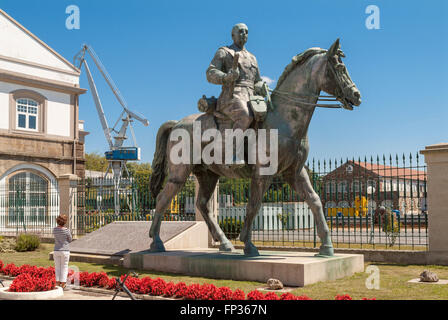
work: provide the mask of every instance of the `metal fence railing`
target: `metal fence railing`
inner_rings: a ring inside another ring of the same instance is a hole
[[[117,193],[114,187],[112,179],[87,179],[79,182],[77,190],[77,213],[73,225],[74,230],[79,236],[95,230],[102,226],[115,221],[152,221],[155,211],[155,200],[149,189],[149,180],[136,177],[123,182]],[[165,221],[193,221],[195,218],[195,208],[194,204],[195,188],[194,180],[189,179],[185,185],[172,201],[170,206],[165,213],[163,217]],[[116,213],[115,204],[115,197],[119,197],[119,214]]]
[[[52,228],[56,226],[56,219],[59,214],[59,193],[55,186],[43,180],[30,180],[29,175],[19,174],[5,184],[0,185],[0,234],[3,235],[13,236],[22,233],[28,232],[43,235],[51,232]]]
[[[335,247],[346,248],[427,250],[428,245],[426,187],[426,167],[417,156],[403,156],[323,161],[312,160],[306,165],[314,190],[319,194]],[[76,210],[71,216],[70,225],[74,234],[81,236],[114,221],[151,221],[154,215],[155,201],[149,190],[149,179],[138,176],[123,182],[117,193],[110,179],[86,179],[79,182],[73,197]],[[320,245],[313,215],[307,204],[279,175],[274,178],[263,198],[263,203],[253,225],[252,239],[257,246],[310,247],[314,248]],[[44,236],[51,236],[56,218],[59,214],[59,191],[55,185],[44,181],[33,182],[28,178],[12,180],[0,187],[0,235],[14,235],[24,232],[38,233]],[[250,190],[250,181],[246,179],[232,179],[220,178],[218,191],[218,222],[229,238],[236,244],[240,244],[238,237],[243,224]],[[177,195],[164,215],[166,221],[195,221],[195,183],[192,177]],[[380,207],[385,207],[385,213],[381,213]],[[119,213],[115,211],[119,202]]]
[[[410,156],[344,160],[322,161],[311,160],[307,165],[308,174],[315,190],[322,200],[323,208],[335,247],[346,248],[426,250],[428,245],[426,194],[426,166],[420,163],[418,155],[414,158]],[[264,196],[263,203],[253,224],[253,241],[260,246],[315,247],[320,245],[312,213],[304,200],[280,177],[275,177]],[[249,180],[235,180],[221,179],[219,190],[219,223],[227,235],[234,243],[239,244],[238,235],[243,224],[250,187]]]

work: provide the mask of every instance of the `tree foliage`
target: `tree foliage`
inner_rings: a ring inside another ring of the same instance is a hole
[[[96,171],[105,172],[107,168],[108,164],[107,160],[106,160],[105,156],[99,154],[99,153],[94,152],[92,153],[86,153],[85,157],[86,159],[85,166],[86,164],[86,170]]]
[[[108,166],[108,162],[104,155],[100,155],[99,153],[94,152],[92,153],[86,153],[86,170],[105,172]],[[127,168],[131,176],[135,178],[149,178],[152,173],[151,163],[147,163],[127,162]]]

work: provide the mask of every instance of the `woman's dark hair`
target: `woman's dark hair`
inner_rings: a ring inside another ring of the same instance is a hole
[[[63,226],[67,223],[68,218],[67,215],[61,214],[63,215],[59,215],[56,219],[57,224],[62,227]]]

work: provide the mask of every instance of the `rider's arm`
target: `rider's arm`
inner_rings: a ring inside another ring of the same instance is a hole
[[[207,79],[210,83],[214,84],[221,85],[223,84],[223,80],[226,75],[226,74],[223,69],[224,69],[224,60],[227,54],[223,49],[219,49],[216,53],[208,68],[206,72]]]
[[[266,96],[266,94],[263,87],[264,81],[261,77],[259,71],[258,64],[255,57],[253,57],[256,65],[256,69],[255,82],[254,86],[255,88],[255,93],[259,95]]]

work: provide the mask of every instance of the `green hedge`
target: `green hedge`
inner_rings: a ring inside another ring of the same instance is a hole
[[[37,249],[40,245],[40,240],[38,236],[29,234],[22,234],[17,237],[16,243],[15,250],[20,252],[29,251],[33,251]]]

